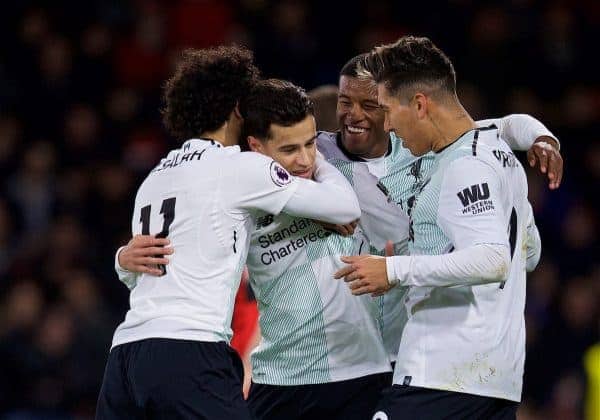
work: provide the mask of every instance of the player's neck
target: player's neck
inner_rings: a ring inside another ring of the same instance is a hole
[[[216,130],[210,131],[204,131],[199,137],[203,139],[208,139],[213,140],[218,142],[224,146],[228,146],[237,145],[237,137],[230,134],[231,130],[228,129],[228,124],[226,123]]]
[[[430,118],[434,132],[434,140],[432,143],[432,149],[434,152],[442,149],[454,142],[465,133],[476,128],[476,124],[459,102],[456,106],[445,108],[440,108],[436,114]]]
[[[389,135],[386,135],[385,138],[377,142],[371,150],[366,154],[361,156],[362,158],[370,160],[382,158],[387,154],[390,146],[390,140]]]

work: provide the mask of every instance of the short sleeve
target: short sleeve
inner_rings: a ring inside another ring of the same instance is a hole
[[[504,219],[504,202],[502,192],[502,184],[498,173],[488,164],[472,157],[465,157],[456,160],[449,165],[445,173],[441,186],[438,213],[438,224],[457,250],[480,244],[491,244],[508,245],[507,225]]]
[[[292,196],[298,187],[298,180],[293,176],[278,163],[271,159],[261,154],[253,152],[243,152],[235,156],[231,163],[234,176],[226,178],[231,185],[223,185],[224,194],[230,201],[234,209],[250,211],[259,210],[275,215],[280,213]]]

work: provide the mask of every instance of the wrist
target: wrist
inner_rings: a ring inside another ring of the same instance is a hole
[[[560,151],[560,144],[557,139],[547,135],[544,135],[537,137],[534,143],[545,143],[554,148],[558,151]]]
[[[398,282],[399,280],[396,274],[394,261],[394,257],[386,257],[385,259],[386,265],[386,269],[387,279],[390,286],[395,286]]]
[[[127,247],[125,246],[121,246],[117,251],[115,257],[115,266],[116,270],[124,272],[129,272],[125,268],[124,269],[120,260],[121,252]]]

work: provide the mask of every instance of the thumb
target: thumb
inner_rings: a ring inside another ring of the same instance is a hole
[[[342,262],[349,264],[351,264],[355,261],[356,257],[354,256],[341,256],[340,258]]]
[[[389,240],[386,242],[385,249],[385,256],[394,256],[394,246],[391,240]]]

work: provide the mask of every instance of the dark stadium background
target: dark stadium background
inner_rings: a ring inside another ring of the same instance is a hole
[[[106,0],[37,2],[25,0],[2,2],[0,21],[0,419],[92,418],[113,329],[125,314],[128,293],[113,274],[113,252],[129,235],[132,204],[137,184],[171,144],[160,123],[160,87],[182,47],[203,47],[234,41],[252,47],[264,75],[290,79],[308,89],[327,83],[336,83],[338,70],[349,57],[407,33],[427,35],[448,53],[456,65],[462,100],[473,116],[482,118],[524,111],[540,119],[560,138],[565,165],[564,182],[558,191],[550,193],[542,176],[530,176],[530,195],[543,239],[543,258],[528,280],[527,319],[527,357],[521,419],[582,419],[588,388],[583,362],[584,352],[598,342],[600,290],[598,248],[600,152],[600,67],[597,60],[600,36],[600,3],[596,1],[551,1],[517,0],[498,2],[455,0],[447,2],[315,1],[198,1]]]

